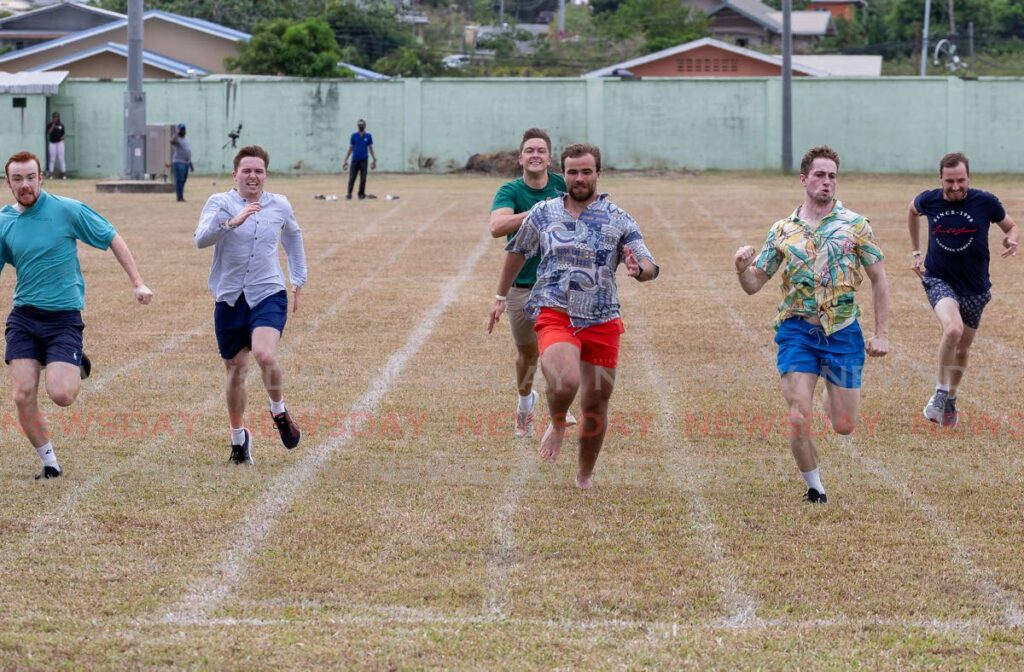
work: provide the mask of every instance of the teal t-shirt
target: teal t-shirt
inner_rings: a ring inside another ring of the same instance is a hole
[[[512,208],[514,215],[529,211],[535,204],[559,196],[559,192],[565,193],[567,189],[564,179],[561,175],[548,172],[548,184],[542,189],[534,189],[528,186],[522,178],[517,179],[506,183],[499,188],[492,203],[491,211],[501,208]],[[514,281],[517,284],[527,284],[531,286],[536,283],[536,274],[540,259],[539,255],[528,259]],[[506,239],[511,240],[515,234],[508,234]]]
[[[23,213],[10,204],[0,210],[0,271],[4,265],[12,265],[18,273],[14,294],[13,306],[30,306],[46,310],[83,310],[85,286],[77,253],[77,240],[105,251],[117,233],[108,221],[83,203],[72,199],[50,195],[43,190],[35,204]]]

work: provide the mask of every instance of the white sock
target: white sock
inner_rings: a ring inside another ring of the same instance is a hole
[[[948,392],[949,390],[949,386],[944,384],[940,383],[936,385],[936,389],[937,391],[941,391]]]
[[[518,410],[524,412],[531,410],[535,404],[533,392],[532,392],[525,396],[519,395]]]
[[[274,402],[271,398],[270,403],[270,410],[273,415],[278,415],[285,412],[286,409],[285,404],[283,397],[282,397],[281,401]]]
[[[820,480],[819,469],[817,468],[810,471],[801,473],[808,487],[813,489],[823,494],[825,491]]]
[[[44,466],[48,466],[59,469],[59,465],[51,442],[48,442],[43,446],[36,448],[38,454],[43,463]]]
[[[232,445],[243,445],[245,441],[245,431],[244,427],[240,428],[231,428],[231,441]]]

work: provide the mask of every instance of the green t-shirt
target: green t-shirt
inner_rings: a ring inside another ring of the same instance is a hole
[[[102,250],[107,249],[116,234],[114,228],[101,216],[83,203],[72,199],[50,195],[43,191],[34,205],[22,213],[9,204],[0,211],[0,270],[5,264],[15,267],[17,274],[13,305],[18,306],[30,306],[50,311],[83,309],[85,284],[81,271],[77,251],[77,240]]]
[[[491,211],[501,208],[512,208],[514,214],[525,213],[538,203],[558,196],[560,191],[564,194],[567,190],[565,181],[561,175],[549,172],[547,185],[542,189],[534,189],[528,186],[522,178],[508,182],[501,186],[496,193],[492,204]],[[540,259],[539,255],[528,259],[514,281],[515,284],[527,284],[531,286],[536,283],[536,274]],[[507,234],[507,240],[511,240],[515,234]]]

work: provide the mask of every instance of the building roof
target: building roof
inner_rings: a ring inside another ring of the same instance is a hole
[[[351,71],[356,75],[356,79],[374,81],[381,81],[393,79],[392,77],[367,69],[363,68],[344,62],[339,62],[337,66],[345,68]]]
[[[61,2],[10,16],[0,19],[0,30],[7,29],[28,18],[44,17],[48,14],[58,11],[66,11],[70,9],[76,11],[108,17],[112,20],[127,19],[126,15],[77,2]]]
[[[88,38],[127,27],[127,17],[91,29],[70,34],[63,37],[21,49],[11,51],[0,55],[0,63],[32,54],[42,53],[57,47],[67,46]],[[183,16],[159,10],[151,10],[143,13],[143,20],[163,20],[206,33],[232,42],[247,41],[251,38],[250,34],[239,31],[207,21]]]
[[[758,61],[781,66],[781,57],[773,55],[766,54],[734,45],[712,38],[703,38],[637,58],[583,74],[582,77],[588,78],[612,76],[613,71],[619,69],[628,69],[648,63],[675,56],[682,53],[706,46],[710,46]],[[810,76],[825,76],[831,73],[806,65],[797,64],[794,57],[793,72]]]
[[[855,5],[863,7],[867,6],[867,0],[810,0],[809,5]]]
[[[11,73],[0,71],[0,94],[35,94],[56,95],[60,85],[68,75],[68,71],[28,72]]]
[[[747,18],[753,22],[775,33],[782,33],[782,12],[774,9],[758,0],[724,0],[721,4],[709,11],[707,15],[712,16],[724,10],[731,10]],[[831,13],[824,11],[791,11],[791,18],[792,31],[794,35],[811,36],[822,36],[833,33],[834,29]]]
[[[209,75],[208,71],[198,66],[181,61],[147,50],[143,50],[143,64],[162,70],[179,77],[199,77]],[[109,42],[103,45],[71,54],[39,66],[30,71],[37,73],[72,64],[102,53],[111,53],[128,59],[128,49],[127,45]]]

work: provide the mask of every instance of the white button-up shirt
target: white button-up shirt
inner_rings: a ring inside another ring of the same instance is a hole
[[[308,278],[302,234],[288,199],[284,195],[262,192],[259,201],[262,209],[248,217],[244,223],[234,229],[226,227],[226,223],[242,211],[247,203],[236,190],[212,195],[203,208],[195,234],[196,245],[200,248],[215,246],[208,286],[218,302],[224,301],[233,307],[242,294],[251,308],[269,296],[286,289],[278,255],[278,242],[284,246],[292,287],[302,287]]]

